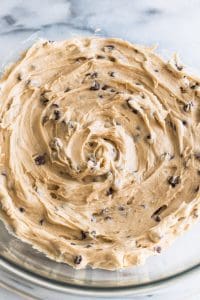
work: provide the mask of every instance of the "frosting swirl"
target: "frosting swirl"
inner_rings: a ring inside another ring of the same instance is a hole
[[[1,216],[16,236],[32,245],[57,261],[64,262],[77,268],[83,268],[88,265],[94,268],[114,269],[141,264],[147,256],[158,253],[170,243],[176,235],[187,229],[198,217],[199,210],[200,142],[200,122],[199,79],[185,73],[176,56],[166,64],[151,48],[139,47],[118,39],[83,38],[59,42],[38,42],[25,52],[17,63],[8,68],[1,80],[0,101],[0,190]]]

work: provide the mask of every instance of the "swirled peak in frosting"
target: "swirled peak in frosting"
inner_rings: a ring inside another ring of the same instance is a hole
[[[176,57],[166,63],[151,49],[133,45],[120,39],[88,38],[78,38],[60,42],[38,42],[22,55],[18,62],[6,70],[0,83],[0,190],[1,216],[16,236],[43,252],[49,257],[59,262],[64,262],[76,268],[94,267],[112,270],[144,263],[146,256],[159,253],[179,234],[186,230],[199,216],[200,153],[200,106],[199,79],[187,74]]]

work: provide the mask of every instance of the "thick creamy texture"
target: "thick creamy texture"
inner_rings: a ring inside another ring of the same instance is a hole
[[[22,240],[31,244],[51,258],[59,262],[64,262],[76,268],[84,268],[88,265],[94,268],[115,269],[141,264],[150,255],[160,253],[176,236],[184,231],[198,219],[200,204],[199,194],[200,174],[200,102],[199,79],[186,74],[176,57],[166,64],[152,49],[136,46],[118,39],[83,38],[59,42],[37,42],[13,65],[6,71],[0,83],[0,190],[1,216],[12,232]]]

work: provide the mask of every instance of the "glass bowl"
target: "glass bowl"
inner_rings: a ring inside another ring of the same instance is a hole
[[[138,1],[95,1],[82,0],[78,1],[57,1],[55,6],[53,1],[46,1],[42,3],[38,0],[33,4],[23,1],[23,8],[27,15],[23,17],[24,26],[19,22],[11,22],[4,34],[0,34],[0,66],[2,72],[4,66],[16,59],[20,52],[31,45],[35,41],[40,38],[52,40],[61,40],[81,35],[90,36],[120,37],[134,43],[148,45],[159,44],[158,52],[166,58],[176,50],[180,53],[185,62],[194,70],[200,67],[198,42],[196,38],[198,31],[197,23],[200,10],[195,2],[181,1],[175,0],[173,6],[158,0],[154,2],[146,0]],[[65,264],[55,262],[47,258],[41,253],[9,234],[2,222],[0,222],[0,274],[4,274],[0,283],[10,286],[15,290],[26,290],[30,294],[36,296],[40,288],[46,291],[51,291],[51,295],[61,292],[64,296],[68,293],[80,295],[110,296],[115,297],[126,294],[147,294],[162,287],[166,287],[170,283],[174,283],[179,279],[188,278],[200,273],[200,241],[199,236],[200,224],[194,225],[190,231],[177,239],[170,248],[158,256],[150,257],[145,265],[118,271],[108,271],[87,269],[83,270],[75,270]],[[182,13],[193,7],[193,20],[185,26],[185,17],[189,22],[190,16]],[[38,9],[34,20],[29,24],[28,14],[36,8]],[[18,10],[14,14],[14,21]],[[184,34],[191,32],[186,37]]]
[[[1,237],[0,238],[0,267],[7,273],[5,276],[5,284],[13,285],[13,281],[18,280],[18,289],[20,285],[23,290],[27,285],[31,286],[31,294],[36,296],[37,292],[33,292],[37,286],[42,287],[47,291],[52,290],[55,292],[79,294],[83,295],[110,296],[115,296],[131,294],[146,294],[164,287],[168,287],[170,283],[174,283],[179,279],[186,277],[192,277],[195,273],[200,271],[200,262],[199,258],[200,248],[200,241],[199,236],[200,224],[195,224],[191,230],[176,240],[170,248],[160,255],[148,258],[145,265],[117,271],[94,270],[90,269],[82,270],[75,270],[65,264],[55,262],[47,258],[41,253],[9,234],[1,221],[0,226]]]

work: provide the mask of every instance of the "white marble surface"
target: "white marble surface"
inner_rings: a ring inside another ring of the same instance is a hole
[[[12,59],[14,55],[30,45],[35,40],[43,37],[52,40],[64,39],[79,35],[93,35],[114,36],[126,39],[134,43],[150,45],[158,44],[160,53],[167,57],[176,51],[181,55],[183,62],[198,72],[200,69],[200,60],[199,56],[200,46],[199,32],[200,24],[200,1],[198,0],[127,0],[36,0],[8,0],[4,1],[0,1],[0,68]],[[155,293],[138,299],[146,300],[150,299],[155,300],[161,299],[165,300],[172,299],[180,300],[189,299],[200,299],[199,277],[193,277],[193,279],[182,282],[175,286],[171,289],[163,291],[162,297]],[[6,300],[31,299],[21,295],[13,294],[2,286],[0,290],[0,300]],[[50,299],[49,296],[41,291],[41,299]],[[81,298],[69,296],[64,299],[76,300]],[[0,271],[0,277],[4,275]],[[58,295],[57,300],[61,299]],[[133,297],[129,299],[137,299]]]
[[[36,0],[32,1],[14,0],[8,0],[0,2],[0,62],[11,52],[17,48],[26,47],[30,40],[38,36],[44,36],[50,39],[60,39],[76,35],[85,35],[98,34],[108,36],[117,36],[136,43],[151,45],[158,44],[160,51],[168,54],[178,50],[185,63],[193,67],[200,68],[199,52],[200,46],[199,33],[200,17],[199,19],[200,8],[200,4],[199,0],[170,0],[166,1],[160,0],[113,0],[70,0]]]

